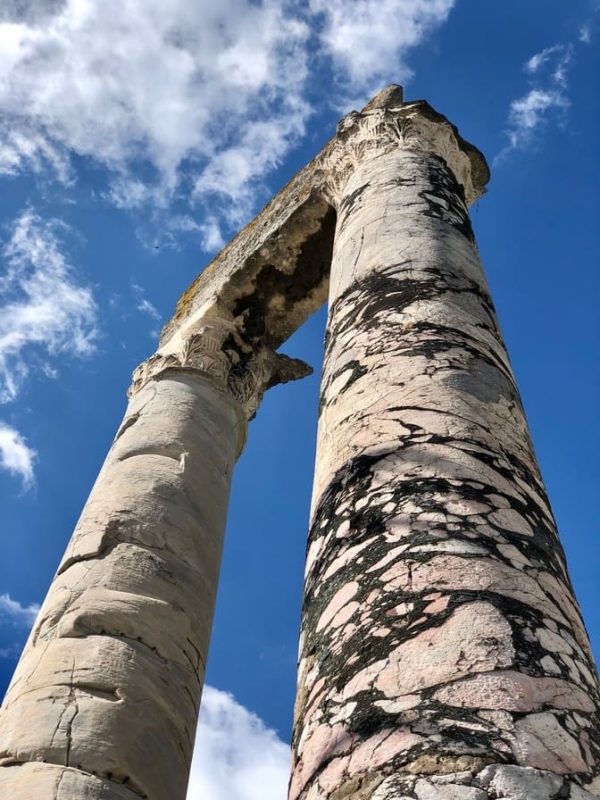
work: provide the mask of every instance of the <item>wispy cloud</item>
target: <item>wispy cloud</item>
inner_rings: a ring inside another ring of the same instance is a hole
[[[580,27],[579,32],[579,42],[586,44],[590,44],[597,30],[598,22],[598,15],[600,11],[600,0],[591,0],[591,9],[587,18]]]
[[[509,112],[506,133],[509,143],[496,157],[495,163],[500,162],[512,151],[530,146],[536,141],[540,133],[551,121],[561,121],[571,104],[568,92],[568,73],[574,57],[574,44],[569,43],[554,45],[537,52],[526,61],[523,68],[525,73],[529,76],[530,88],[528,92],[511,102]]]
[[[335,74],[357,95],[412,75],[407,59],[410,52],[446,19],[456,0],[312,0],[307,6],[291,0],[222,0],[218,3],[165,0],[12,0],[0,10],[0,142],[0,174],[49,168],[63,184],[76,179],[74,154],[92,159],[108,171],[104,199],[126,209],[149,208],[168,215],[172,203],[186,203],[206,216],[193,229],[210,249],[222,241],[221,229],[242,225],[266,191],[262,182],[304,134],[312,110],[309,99],[325,59]]]
[[[145,298],[139,302],[137,306],[137,310],[147,315],[156,321],[161,321],[161,315],[157,308],[148,300]]]
[[[23,436],[15,429],[0,420],[0,469],[7,471],[12,475],[19,477],[22,481],[24,490],[30,488],[34,482],[34,463],[37,456],[36,451],[28,446]]]
[[[7,593],[2,593],[0,597],[0,639],[2,643],[0,650],[0,659],[5,659],[13,661],[17,659],[21,650],[26,637],[38,614],[40,607],[36,602],[28,605],[22,605],[19,601],[15,600]]]
[[[131,287],[135,298],[136,310],[140,313],[150,318],[154,323],[149,332],[150,337],[154,340],[158,338],[160,333],[160,327],[155,324],[163,320],[163,316],[153,303],[146,297],[143,287],[136,283],[132,283]]]
[[[35,620],[39,611],[40,607],[36,602],[25,606],[12,598],[6,592],[0,595],[0,621],[4,626],[9,625],[24,628],[30,628]]]
[[[162,315],[154,305],[145,297],[145,293],[143,287],[136,283],[132,283],[131,286],[136,299],[136,308],[139,312],[148,316],[155,321],[159,321],[162,319]]]
[[[582,43],[589,44],[591,41],[591,28],[589,24],[585,24],[580,28],[579,35],[579,39]]]
[[[18,657],[20,649],[18,643],[14,643],[6,647],[0,647],[0,659],[9,659],[11,660]]]
[[[238,703],[230,694],[207,686],[204,691],[187,800],[286,800],[290,767],[290,747],[257,716]]]
[[[524,96],[512,102],[510,110],[508,135],[511,149],[522,147],[531,143],[535,135],[546,121],[550,112],[569,108],[570,100],[559,90],[532,89]]]
[[[531,75],[539,75],[546,66],[550,65],[550,76],[551,82],[563,88],[567,87],[567,72],[573,56],[573,45],[556,45],[545,49],[533,55],[525,64],[524,69]]]
[[[86,356],[93,352],[96,335],[97,310],[91,289],[80,284],[75,275],[75,270],[62,251],[60,235],[66,231],[66,226],[56,220],[45,220],[28,208],[13,223],[8,241],[1,251],[5,264],[4,273],[0,281],[0,401],[5,402],[15,399],[23,382],[33,364],[47,372],[48,360],[60,355]]]
[[[414,74],[407,62],[408,54],[435,29],[445,22],[456,0],[355,0],[351,4],[344,0],[310,0],[310,9],[314,13],[322,16],[321,42],[325,53],[332,59],[335,71],[344,82],[350,81],[350,92],[368,94],[381,88],[383,83],[408,81]]]
[[[16,399],[28,374],[34,369],[48,377],[57,376],[51,360],[62,355],[87,356],[93,352],[96,335],[96,306],[91,289],[78,283],[74,269],[62,251],[60,235],[66,233],[66,226],[56,220],[45,220],[28,208],[10,226],[8,239],[0,251],[3,269],[0,279],[0,402],[5,403]],[[5,423],[0,422],[0,468],[21,479],[26,489],[34,483],[34,465],[37,454],[19,431]]]

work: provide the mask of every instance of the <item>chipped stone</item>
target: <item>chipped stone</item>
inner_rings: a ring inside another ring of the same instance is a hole
[[[480,789],[459,784],[448,783],[442,786],[434,784],[428,780],[424,779],[416,781],[415,790],[418,800],[488,800],[487,794]]]
[[[494,796],[508,800],[553,800],[563,785],[563,777],[528,767],[495,764],[487,767],[476,777],[479,783],[487,789],[494,792]]]
[[[518,720],[515,725],[516,739],[516,752],[522,762],[538,769],[552,771],[558,774],[581,773],[588,771],[588,765],[584,759],[576,739],[567,732],[561,725],[555,715],[549,712],[544,712],[528,715]]]

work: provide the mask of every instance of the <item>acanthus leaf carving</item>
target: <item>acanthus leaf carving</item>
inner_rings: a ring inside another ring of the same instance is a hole
[[[464,189],[466,202],[470,204],[484,193],[482,175],[474,175],[474,165],[479,172],[479,153],[473,148],[468,149],[455,128],[446,118],[436,112],[423,100],[396,107],[378,107],[360,112],[352,111],[338,122],[336,135],[320,156],[324,191],[331,203],[337,207],[348,179],[358,164],[366,158],[398,147],[432,153],[444,159],[453,171],[457,179]]]
[[[127,394],[131,398],[149,382],[168,370],[176,369],[195,370],[210,378],[216,388],[230,395],[241,407],[247,419],[253,418],[265,391],[275,385],[304,377],[312,373],[312,368],[303,361],[274,352],[262,344],[251,346],[240,336],[239,321],[211,315],[204,317],[194,331],[185,336],[176,350],[156,353],[140,364],[133,373],[132,382]]]

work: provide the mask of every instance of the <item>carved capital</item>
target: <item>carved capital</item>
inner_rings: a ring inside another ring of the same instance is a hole
[[[437,155],[445,160],[464,189],[466,201],[470,204],[485,192],[485,185],[489,179],[489,171],[483,155],[460,137],[456,127],[423,100],[396,106],[367,107],[360,112],[353,111],[339,122],[336,135],[320,155],[320,166],[323,171],[325,190],[333,204],[337,205],[342,195],[345,184],[357,165],[372,156],[398,148],[420,151]]]
[[[133,374],[128,396],[132,397],[151,380],[167,370],[194,370],[210,378],[218,390],[228,394],[240,405],[247,419],[253,418],[265,391],[275,385],[304,377],[312,373],[312,368],[303,361],[274,352],[262,344],[253,346],[244,341],[239,330],[240,320],[228,319],[209,314],[201,319],[193,332],[188,332],[182,337],[172,337],[177,346],[169,348],[169,343],[137,367]]]

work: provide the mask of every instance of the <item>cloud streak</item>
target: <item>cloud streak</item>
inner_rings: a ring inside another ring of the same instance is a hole
[[[573,49],[572,45],[556,45],[545,49],[533,55],[524,65],[524,70],[531,75],[536,75],[540,73],[546,65],[551,65],[550,77],[551,82],[563,88],[567,87],[567,72],[573,56]]]
[[[94,350],[97,333],[97,308],[90,288],[83,285],[77,280],[74,269],[62,251],[60,235],[66,231],[66,226],[56,220],[44,220],[28,208],[11,224],[8,240],[0,251],[4,267],[0,279],[0,402],[7,403],[17,398],[28,375],[36,369],[46,375],[55,375],[51,360],[66,355],[80,357],[89,356]],[[0,420],[0,469],[21,478],[24,488],[30,488],[34,482],[34,466],[37,454],[18,430]]]
[[[5,265],[4,273],[0,281],[0,401],[7,402],[16,399],[23,382],[34,364],[45,371],[50,358],[61,355],[86,356],[93,352],[97,333],[97,308],[90,288],[80,284],[75,277],[75,270],[61,250],[60,234],[65,232],[66,226],[56,220],[46,221],[28,208],[13,223],[10,238],[2,249]]]
[[[10,597],[6,592],[0,595],[0,619],[3,623],[24,628],[30,628],[34,622],[40,609],[39,604],[35,603],[25,606]]]
[[[531,87],[528,92],[512,101],[510,105],[506,133],[509,143],[495,158],[495,163],[502,162],[510,152],[532,146],[537,140],[541,132],[551,123],[563,119],[571,104],[568,92],[568,74],[574,58],[574,47],[572,43],[554,45],[537,52],[528,59],[523,66],[523,70],[529,77]]]
[[[524,96],[513,101],[510,108],[508,135],[511,149],[521,148],[531,144],[539,130],[548,120],[550,113],[567,109],[571,102],[561,91],[554,89],[545,90],[536,88],[531,90]]]

